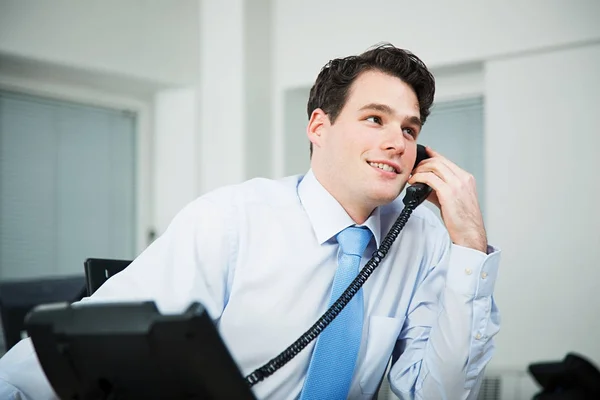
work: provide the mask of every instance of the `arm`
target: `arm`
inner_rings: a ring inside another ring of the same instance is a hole
[[[177,214],[163,235],[138,256],[126,269],[111,278],[90,297],[81,302],[132,301],[153,300],[162,313],[178,313],[184,311],[192,301],[199,301],[205,306],[213,319],[219,318],[227,300],[230,258],[232,251],[232,233],[235,228],[229,219],[233,213],[222,204],[217,204],[205,196],[191,203]]]
[[[448,235],[442,239],[447,245],[436,266],[431,269],[416,291],[409,310],[405,331],[401,332],[400,347],[395,353],[403,353],[392,369],[390,377],[398,394],[408,398],[475,399],[487,364],[491,358],[494,347],[493,338],[499,330],[499,315],[492,295],[498,269],[500,252],[488,246],[474,178],[449,160],[427,147],[430,158],[422,161],[413,173],[408,183],[422,182],[434,189],[428,199],[439,208]]]
[[[0,360],[0,398],[5,399],[18,400],[57,400],[58,398],[52,389],[43,372],[38,362],[30,338],[22,340],[10,349]]]
[[[200,301],[215,320],[219,318],[229,295],[227,290],[230,273],[229,269],[232,241],[231,230],[235,227],[227,220],[232,213],[224,210],[222,204],[211,202],[205,198],[200,198],[187,206],[176,216],[164,234],[153,243],[122,272],[112,277],[91,297],[83,299],[79,304],[95,302],[154,300],[162,313],[178,313],[187,308],[192,301]],[[5,354],[0,360],[0,398],[17,398],[43,400],[57,398],[47,380],[38,361],[30,339],[24,339]]]
[[[5,381],[1,379],[0,380],[0,398],[8,400],[22,400],[23,398],[20,392],[13,386]]]
[[[485,368],[492,356],[494,347],[493,338],[499,330],[499,314],[492,295],[499,264],[500,252],[494,250],[488,255],[475,250],[452,244],[447,247],[438,264],[431,269],[415,293],[411,303],[406,322],[394,352],[389,377],[391,389],[402,399],[476,399]]]

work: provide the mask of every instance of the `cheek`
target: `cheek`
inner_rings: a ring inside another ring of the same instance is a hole
[[[374,157],[378,158],[380,148],[380,144],[377,139],[377,135],[363,135],[355,141],[355,148],[357,152],[361,155],[361,158],[366,159]]]
[[[412,170],[414,166],[414,162],[416,159],[416,151],[412,151],[411,153],[405,153],[403,157],[402,158],[403,167],[412,171]],[[411,165],[409,160],[413,160],[413,165],[412,163]]]
[[[330,155],[345,164],[355,164],[357,159],[366,159],[368,153],[377,148],[377,137],[363,130],[354,128],[346,127],[340,125],[334,134],[330,135],[328,139],[328,145],[331,151]]]

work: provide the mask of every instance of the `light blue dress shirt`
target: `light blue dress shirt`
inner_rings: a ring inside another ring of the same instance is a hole
[[[337,201],[323,188],[310,170],[305,176],[294,176],[276,180],[257,179],[215,190],[193,201],[176,216],[164,234],[145,250],[126,270],[110,279],[91,297],[81,302],[137,300],[154,300],[162,313],[180,313],[194,300],[203,303],[215,321],[224,340],[245,376],[277,355],[307,330],[326,310],[337,262],[338,247],[334,235],[354,223]],[[392,390],[402,399],[474,399],[494,347],[493,338],[499,330],[499,315],[492,295],[499,265],[500,251],[490,246],[487,254],[452,244],[444,227],[436,216],[421,205],[413,214],[386,257],[364,285],[364,314],[362,342],[349,394],[350,399],[370,399],[375,394],[392,353],[394,363],[388,376]],[[55,399],[54,394],[43,374],[29,340],[24,339],[0,360],[0,398]],[[296,399],[300,393],[314,346],[314,342],[273,375],[252,388],[259,399]],[[365,253],[372,255],[404,206],[399,197],[394,203],[376,209],[364,224],[374,233]],[[361,262],[361,267],[370,259],[366,255]]]

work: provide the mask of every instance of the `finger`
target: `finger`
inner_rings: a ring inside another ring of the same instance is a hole
[[[459,178],[455,172],[455,170],[437,158],[431,158],[423,161],[414,171],[414,173],[425,172],[432,172],[435,174],[445,182],[450,185],[457,185],[459,182]]]
[[[428,147],[425,148],[432,150],[428,150],[428,154],[432,154],[432,157],[427,159],[423,160],[419,165],[423,164],[424,165],[428,162],[433,162],[431,161],[436,160],[447,166],[456,176],[462,180],[467,179],[469,175],[469,173],[456,164],[440,154],[436,152],[432,149]]]
[[[439,153],[432,148],[428,146],[424,146],[426,147],[426,151],[430,158],[438,158],[445,161],[449,161],[447,158],[440,153]]]
[[[459,183],[463,186],[469,186],[473,185],[473,176],[462,168],[428,146],[425,146],[427,152],[430,156],[430,158],[426,159],[419,164],[419,166],[423,164],[424,165],[433,161],[436,160],[447,166],[453,173],[457,177],[458,182],[454,181],[454,183]]]
[[[439,177],[435,173],[430,171],[424,172],[419,172],[415,174],[409,179],[408,183],[412,185],[416,183],[423,183],[431,187],[436,193],[437,197],[441,202],[444,198],[448,197],[450,190],[450,186]]]
[[[435,157],[437,158],[429,158],[424,160],[420,163],[417,166],[414,170],[415,172],[428,170],[427,171],[436,169],[443,170],[448,170],[456,175],[453,170],[452,166],[445,163],[441,158]]]
[[[434,150],[434,149],[429,146],[425,146],[426,152],[430,157],[444,157],[439,153]]]

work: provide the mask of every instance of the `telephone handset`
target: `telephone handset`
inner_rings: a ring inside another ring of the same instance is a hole
[[[417,183],[410,186],[406,189],[406,194],[402,201],[406,206],[412,200],[416,200],[416,205],[414,205],[415,208],[425,200],[429,195],[432,191],[432,188],[427,185],[423,183]],[[425,146],[418,144],[417,147],[417,153],[416,160],[414,165],[413,170],[420,164],[420,162],[430,157],[427,153]]]
[[[284,351],[261,367],[257,369],[245,378],[250,387],[270,376],[294,357],[319,335],[349,302],[362,286],[382,260],[405,225],[414,209],[428,197],[432,190],[427,184],[417,183],[408,187],[403,201],[405,206],[377,250],[373,253],[372,257],[350,285],[326,312],[298,339]],[[429,158],[424,146],[417,144],[417,156],[413,170],[423,160]]]

